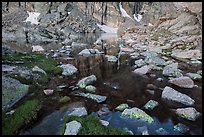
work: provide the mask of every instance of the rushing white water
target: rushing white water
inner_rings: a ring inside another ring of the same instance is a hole
[[[107,33],[117,33],[118,28],[110,27],[111,26],[97,24],[98,27],[102,30]]]
[[[25,21],[25,22],[29,22],[30,20],[31,24],[39,24],[38,20],[37,19],[40,14],[41,13],[35,12],[31,12],[27,11],[27,12],[29,15],[29,16]]]

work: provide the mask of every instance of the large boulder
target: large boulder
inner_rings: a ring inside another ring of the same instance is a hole
[[[180,108],[176,109],[176,114],[179,116],[188,120],[195,121],[197,117],[198,117],[202,114],[200,112],[196,111],[196,109],[192,107],[187,107],[189,108]]]
[[[29,86],[24,84],[21,84],[18,80],[8,77],[2,76],[2,107],[3,109],[7,109],[14,105],[17,102],[22,98],[28,93],[28,90]]]
[[[79,81],[78,80],[77,86],[84,88],[86,87],[86,85],[90,84],[97,80],[96,76],[95,75],[91,75],[89,76],[84,78]]]
[[[64,135],[77,135],[82,127],[81,123],[78,122],[74,120],[75,121],[72,121],[66,124],[66,127]]]
[[[180,77],[184,75],[180,72],[183,72],[179,69],[178,68],[178,63],[174,63],[170,64],[164,67],[162,74],[165,76],[178,77]]]
[[[191,106],[194,105],[195,101],[191,98],[188,96],[177,91],[170,87],[166,86],[163,90],[162,94],[162,98],[165,99],[172,101],[173,101],[183,104],[187,106]]]
[[[186,76],[181,76],[183,77],[173,78],[168,81],[168,82],[183,88],[193,88],[194,87],[194,83],[192,79]]]
[[[125,116],[127,116],[131,118],[141,119],[148,122],[148,123],[152,123],[154,120],[152,117],[147,114],[142,110],[136,107],[129,109],[125,109],[122,113],[123,118]]]
[[[74,75],[72,74],[77,73],[77,68],[71,64],[64,64],[59,67],[63,68],[63,70],[62,75],[69,76]]]
[[[117,62],[117,60],[118,60],[116,56],[110,55],[105,55],[105,57],[109,60],[107,61],[113,62]]]

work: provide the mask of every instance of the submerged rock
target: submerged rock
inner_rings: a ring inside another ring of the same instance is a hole
[[[192,107],[187,107],[189,108],[180,108],[176,109],[176,114],[179,116],[188,120],[195,121],[197,117],[198,117],[202,114],[200,112],[196,111],[196,109]]]
[[[21,84],[18,80],[8,77],[2,76],[2,108],[5,109],[10,108],[12,106],[27,94],[28,92],[29,85]]]
[[[97,102],[98,103],[100,103],[106,100],[107,97],[105,96],[98,95],[94,94],[81,92],[79,91],[80,92],[70,93],[73,95],[80,96],[84,97],[89,98]]]
[[[169,134],[165,129],[161,128],[160,128],[156,130],[156,133],[159,135],[168,135]]]
[[[78,122],[74,120],[75,121],[72,121],[66,124],[66,127],[64,135],[77,135],[82,127],[81,123]]]
[[[144,66],[140,68],[135,69],[133,72],[139,75],[144,75],[148,73],[150,71],[151,67],[147,65]]]
[[[163,90],[162,94],[162,98],[165,99],[172,101],[173,101],[183,104],[187,106],[191,106],[194,105],[195,101],[191,98],[188,96],[177,91],[170,87],[166,86]]]
[[[149,100],[144,106],[145,109],[152,110],[157,106],[160,104],[158,102],[153,100]]]
[[[128,116],[130,118],[134,118],[138,119],[138,118],[148,122],[148,123],[152,123],[154,120],[152,117],[147,114],[142,110],[136,107],[130,109],[126,109],[122,112],[122,116]]]
[[[147,126],[141,126],[143,127],[138,127],[137,130],[137,132],[142,134],[143,135],[149,135],[148,131]]]
[[[69,116],[79,116],[77,117],[86,116],[87,115],[87,111],[85,107],[75,107],[77,108],[73,108],[69,110],[68,108],[68,111],[65,113]]]
[[[178,124],[174,126],[174,131],[177,131],[183,133],[187,133],[185,132],[189,131],[189,128],[185,125],[181,123],[178,123]]]
[[[187,73],[185,74],[194,80],[197,80],[202,79],[202,76],[196,73]]]
[[[128,108],[130,108],[129,105],[124,103],[125,104],[121,104],[114,109],[121,111],[122,111]]]
[[[78,71],[76,67],[71,64],[64,64],[59,67],[63,68],[63,70],[62,75],[69,76],[73,75],[73,74],[78,72],[76,71]]]
[[[193,79],[192,81],[189,77],[183,76],[182,77],[174,78],[170,79],[168,82],[183,88],[193,88],[194,86],[194,84]]]
[[[105,57],[109,60],[107,61],[113,62],[117,62],[117,60],[118,60],[116,56],[110,55],[105,55]]]
[[[99,116],[106,115],[110,113],[111,113],[111,112],[107,106],[103,106],[98,112],[97,110],[97,113]]]
[[[85,88],[86,86],[86,85],[90,84],[98,79],[96,77],[95,75],[91,75],[89,76],[84,78],[80,80],[77,84],[77,86],[82,87],[80,88]]]

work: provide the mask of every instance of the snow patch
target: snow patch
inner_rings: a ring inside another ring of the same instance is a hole
[[[118,28],[110,27],[111,26],[97,24],[98,27],[102,30],[107,33],[117,33]]]
[[[133,16],[136,21],[139,22],[141,21],[142,17],[142,15],[138,14],[137,13],[137,17],[136,17],[135,13]]]
[[[40,14],[41,13],[35,12],[31,12],[27,11],[27,12],[29,15],[29,16],[25,21],[25,22],[29,22],[30,20],[31,24],[39,24],[38,20],[37,19]]]
[[[122,7],[121,1],[119,4],[119,7],[123,17],[128,17],[132,19]]]

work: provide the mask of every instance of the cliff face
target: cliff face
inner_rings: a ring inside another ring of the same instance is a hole
[[[165,29],[165,32],[169,32],[178,36],[179,37],[186,36],[186,35],[190,36],[194,35],[196,39],[200,39],[198,43],[203,43],[201,38],[202,34],[201,30],[202,28],[202,2],[122,2],[121,4],[124,10],[125,10],[129,17],[123,17],[120,7],[120,2],[2,2],[2,12],[3,20],[2,18],[3,34],[10,32],[16,28],[18,29],[17,33],[11,35],[20,35],[22,27],[29,29],[29,36],[33,36],[37,32],[46,30],[53,35],[61,35],[67,38],[71,34],[78,33],[95,32],[99,32],[100,30],[96,24],[106,24],[106,25],[119,28],[118,31],[122,35],[129,31],[133,31],[137,33],[145,31],[147,33],[152,34],[148,36],[158,39],[158,34]],[[35,30],[32,30],[29,24],[25,25],[26,24],[21,21],[25,20],[28,15],[25,11],[32,11],[39,12],[40,16],[38,18],[39,24],[34,26]],[[133,14],[142,14],[142,18],[140,22],[137,22],[134,18]],[[9,31],[7,26],[10,26]],[[35,38],[31,38],[31,42],[32,40]],[[14,23],[14,27],[11,27],[13,25]]]

